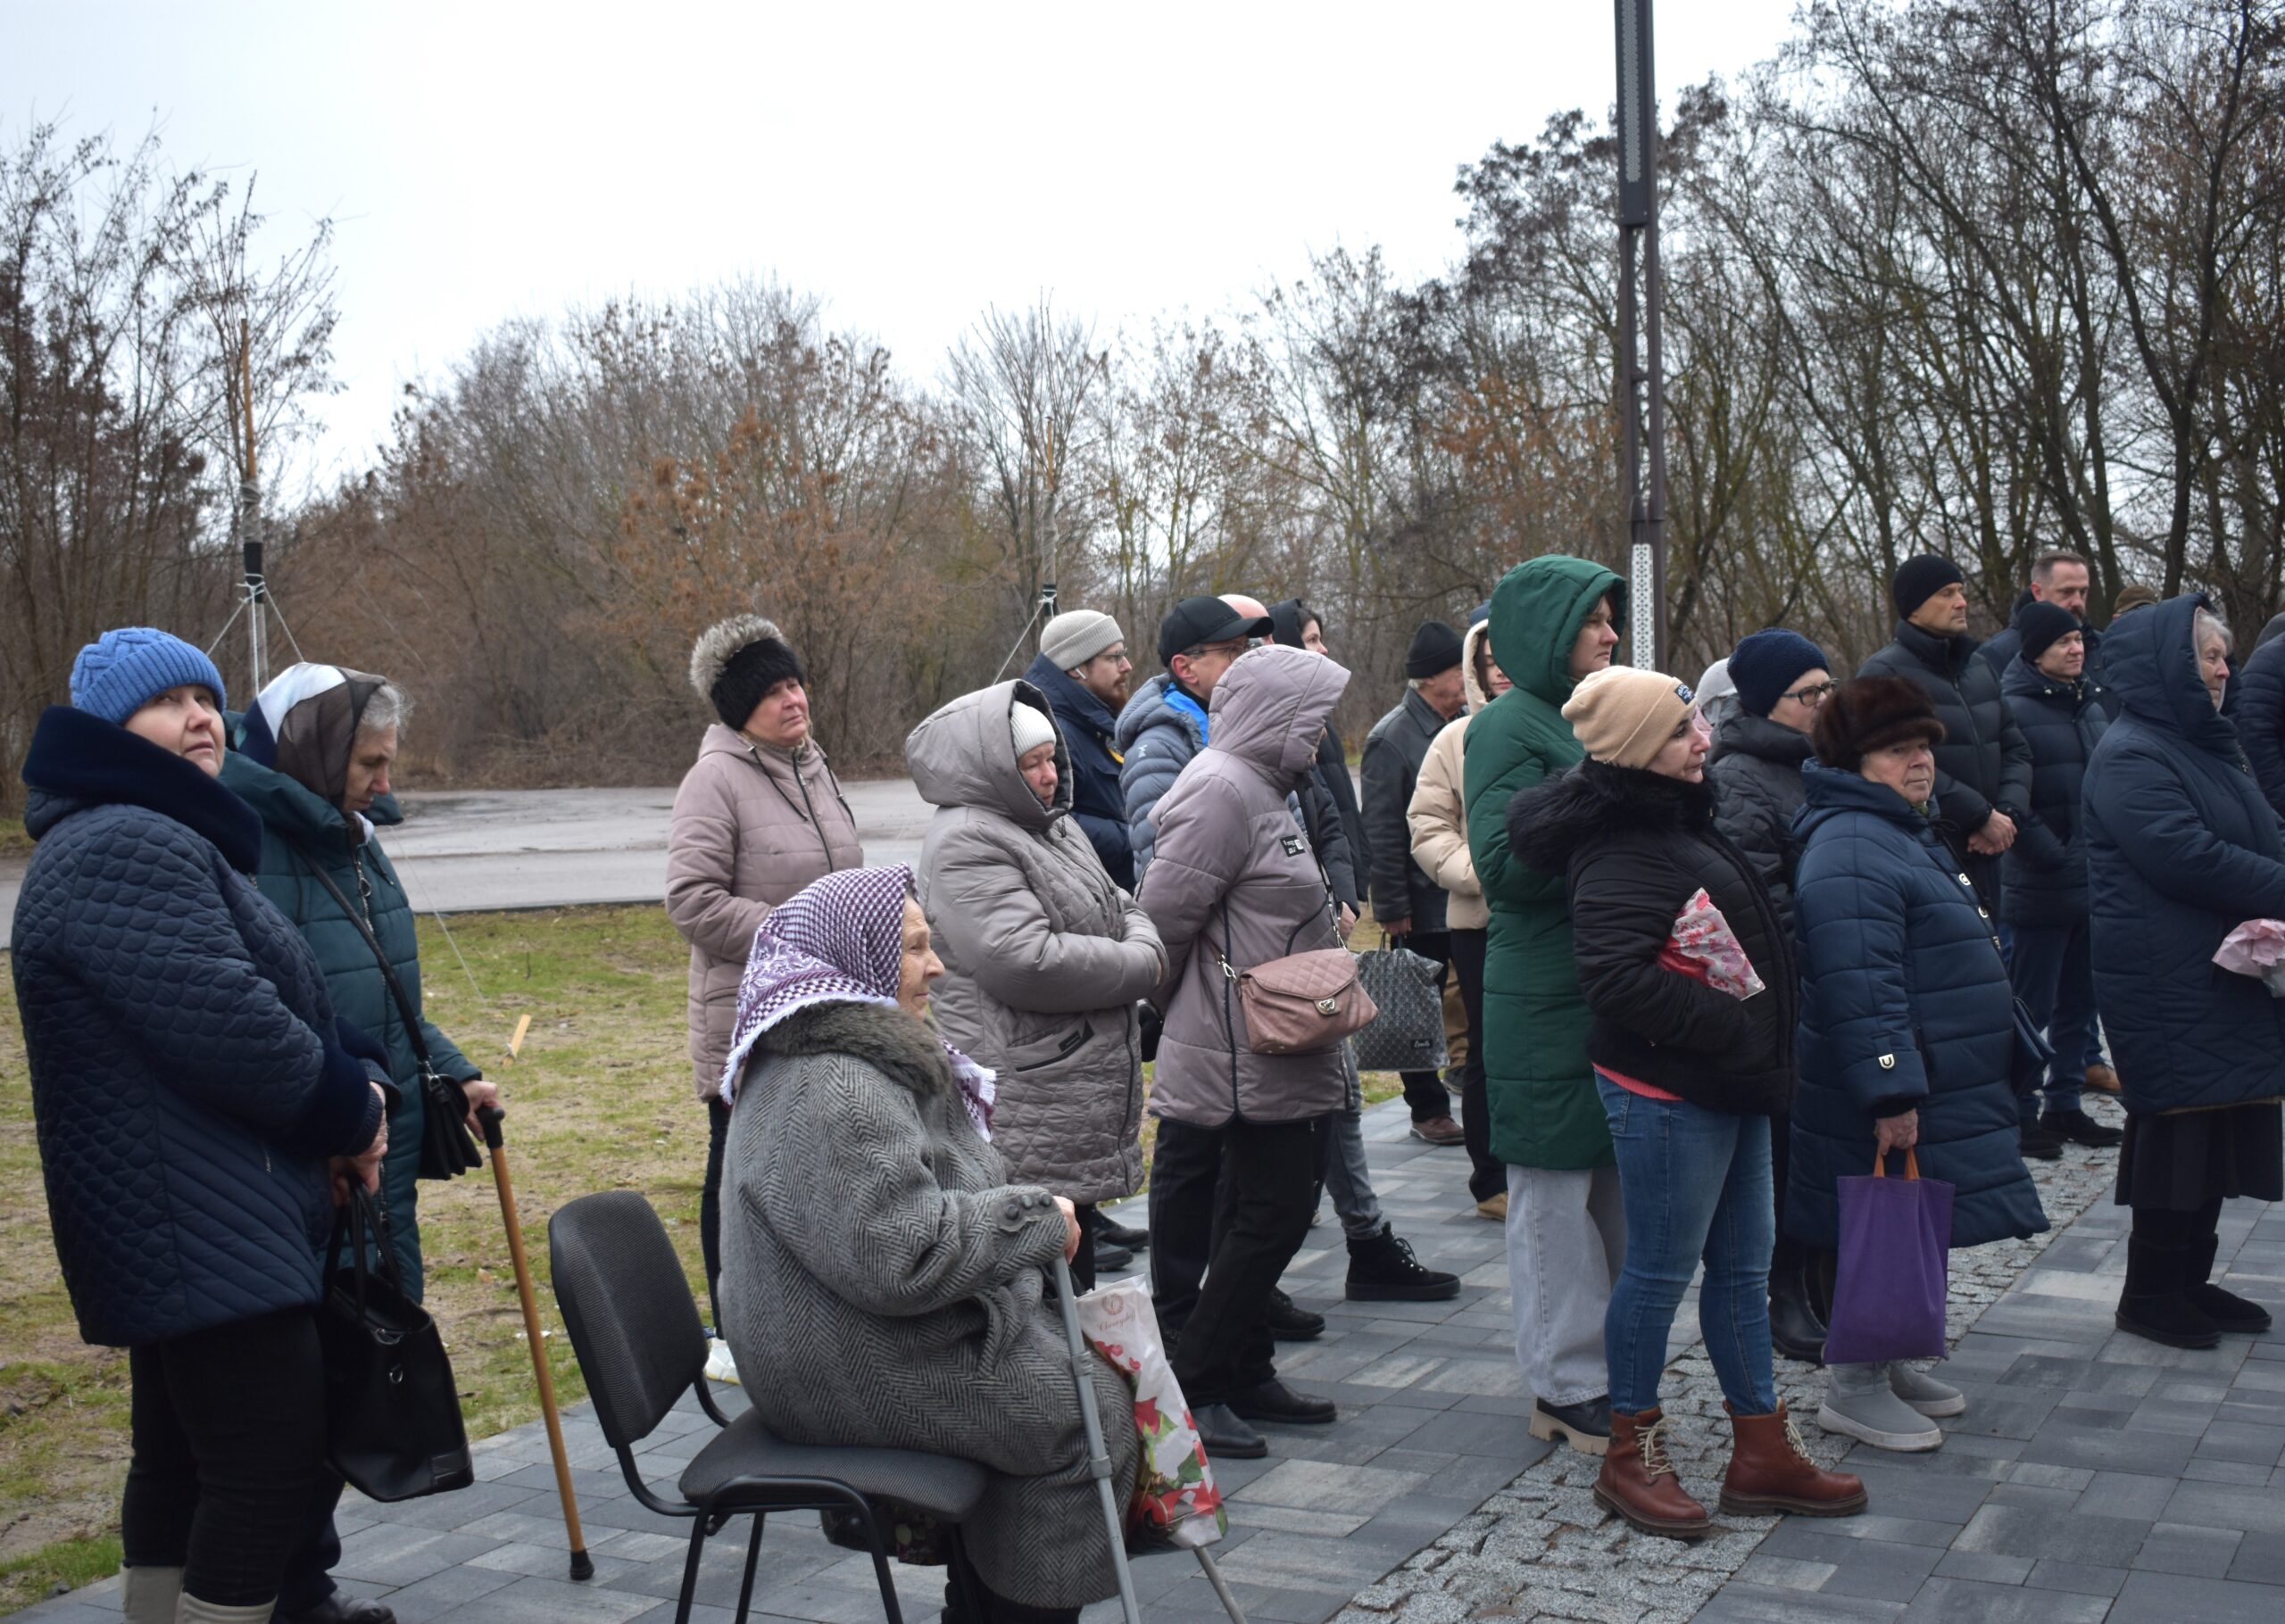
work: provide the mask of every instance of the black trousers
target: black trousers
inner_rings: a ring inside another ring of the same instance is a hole
[[[129,1567],[183,1567],[187,1595],[220,1606],[253,1606],[276,1600],[289,1555],[309,1538],[314,1498],[331,1479],[323,1460],[326,1429],[322,1359],[312,1312],[305,1307],[243,1321],[129,1349],[132,1455],[121,1505],[123,1556]]]
[[[1467,1187],[1472,1197],[1479,1202],[1507,1191],[1506,1167],[1492,1156],[1489,1145],[1489,1114],[1483,1035],[1483,979],[1488,947],[1488,930],[1457,930],[1450,932],[1450,963],[1458,980],[1467,1020],[1468,1058],[1463,1069],[1461,1106],[1466,1149],[1472,1165]]]
[[[720,1265],[720,1187],[730,1115],[730,1106],[718,1098],[706,1101],[709,1116],[709,1148],[702,1188],[700,1220],[702,1248],[714,1335],[720,1337],[723,1323],[719,1287]]]
[[[1264,1318],[1272,1291],[1308,1233],[1327,1118],[1254,1124],[1236,1119],[1216,1130],[1161,1122],[1159,1148],[1165,1151],[1167,1129],[1183,1127],[1174,1156],[1164,1163],[1155,1151],[1152,1168],[1153,1254],[1159,1245],[1159,1213],[1162,1192],[1174,1195],[1173,1212],[1192,1226],[1200,1212],[1209,1215],[1209,1263],[1192,1308],[1171,1347],[1171,1363],[1192,1407],[1224,1402],[1275,1377],[1274,1345]],[[1216,1222],[1214,1181],[1225,1173],[1226,1215]],[[1201,1140],[1212,1140],[1218,1154],[1208,1166]],[[1195,1247],[1195,1232],[1176,1235],[1176,1244]]]
[[[1413,1122],[1421,1123],[1451,1115],[1450,1098],[1438,1071],[1407,1071],[1399,1073]],[[1441,989],[1445,976],[1450,974],[1452,957],[1452,933],[1446,932],[1415,932],[1401,939],[1400,945],[1441,966],[1437,985]]]
[[[1075,1215],[1079,1228],[1081,1239],[1076,1253],[1068,1266],[1076,1292],[1083,1294],[1094,1288],[1097,1280],[1094,1255],[1096,1239],[1097,1208],[1093,1205],[1075,1205]]]
[[[1218,1132],[1162,1118],[1159,1122],[1151,1165],[1148,1263],[1155,1313],[1169,1348],[1176,1343],[1194,1310],[1211,1254],[1213,1236],[1226,1214],[1227,1191],[1221,1180],[1222,1151]]]

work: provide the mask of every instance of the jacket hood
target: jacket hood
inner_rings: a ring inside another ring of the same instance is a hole
[[[2165,601],[2115,622],[2104,643],[2103,681],[2129,712],[2214,754],[2234,761],[2241,754],[2234,725],[2215,709],[2198,670],[2192,638],[2196,612],[2209,604],[2203,595],[2192,593]]]
[[[1477,650],[1489,637],[1489,619],[1470,624],[1464,634],[1462,641],[1462,666],[1467,712],[1471,714],[1481,710],[1491,700],[1476,678]]]
[[[1628,584],[1607,567],[1569,555],[1550,554],[1530,559],[1510,570],[1494,592],[1488,623],[1494,657],[1512,684],[1549,705],[1558,708],[1571,695],[1576,683],[1569,670],[1570,653],[1591,611],[1604,596],[1611,596],[1614,617],[1624,624]]]
[[[1170,675],[1163,673],[1150,679],[1134,693],[1117,718],[1116,741],[1122,752],[1131,750],[1142,733],[1152,725],[1164,723],[1171,714],[1179,717],[1184,729],[1192,733],[1195,743],[1196,728],[1194,723],[1169,704]]]
[[[99,805],[130,804],[176,820],[212,843],[234,869],[247,874],[257,871],[261,856],[262,821],[254,810],[226,786],[187,760],[97,717],[64,706],[51,706],[41,715],[21,769],[22,781],[34,791],[24,819],[28,833],[37,841],[71,813]]]
[[[976,808],[997,813],[1026,829],[1042,830],[1069,811],[1073,790],[1069,750],[1059,730],[1056,736],[1057,786],[1053,806],[1043,806],[1018,768],[1010,726],[1012,707],[1028,704],[1052,720],[1052,712],[1043,692],[1034,684],[1018,678],[957,698],[918,724],[905,742],[905,758],[921,796],[936,808]]]
[[[284,839],[306,843],[361,841],[365,833],[353,816],[295,778],[276,768],[262,766],[241,751],[227,753],[220,781],[255,810],[265,825]],[[392,795],[377,798],[363,820],[378,827],[403,823],[403,812]]]
[[[1735,711],[1720,722],[1708,759],[1709,765],[1731,755],[1747,755],[1783,766],[1798,766],[1810,758],[1813,750],[1810,736],[1766,717]]]
[[[1326,657],[1278,644],[1251,650],[1235,660],[1214,688],[1209,712],[1212,722],[1210,749],[1224,751],[1259,766],[1282,784],[1296,783],[1317,761],[1319,729],[1324,728],[1350,679],[1350,671]]]
[[[1297,597],[1267,606],[1267,612],[1273,626],[1273,634],[1277,645],[1301,648],[1305,612],[1309,619],[1318,617],[1306,610],[1304,600]]]
[[[1796,836],[1805,841],[1814,828],[1837,816],[1849,813],[1873,813],[1909,828],[1932,831],[1933,825],[1924,813],[1890,788],[1864,778],[1860,774],[1831,767],[1811,758],[1802,767],[1806,800],[1792,824]]]
[[[1586,760],[1514,796],[1508,810],[1508,827],[1512,853],[1527,866],[1549,874],[1564,874],[1577,849],[1598,834],[1636,830],[1679,832],[1711,825],[1716,794],[1710,782],[1691,783],[1643,770]]]

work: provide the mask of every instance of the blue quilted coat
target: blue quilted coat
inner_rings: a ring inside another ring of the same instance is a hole
[[[1871,1172],[1874,1160],[1874,1118],[1917,1109],[1921,1172],[1956,1185],[1952,1246],[1959,1247],[2039,1232],[2049,1227],[2019,1152],[2019,1108],[2010,1080],[2014,1038],[2012,992],[1989,917],[1926,817],[1890,788],[1813,761],[1804,764],[1805,803],[1794,823],[1800,847],[1793,910],[1804,980],[1786,1227],[1800,1241],[1831,1249],[1838,1244],[1837,1178]]]
[[[2215,712],[2197,671],[2190,639],[2198,598],[2182,596],[2135,612],[2116,624],[2106,644],[2106,676],[2124,708],[2096,749],[2086,775],[2083,810],[2092,904],[2091,937],[2098,998],[2129,1112],[2146,1114],[2240,1103],[2285,1095],[2285,1001],[2273,998],[2258,980],[2225,972],[2210,960],[2225,934],[2249,918],[2285,918],[2285,833],[2245,763],[2231,721]]]
[[[414,916],[397,874],[375,839],[351,843],[345,814],[293,778],[233,750],[226,758],[220,782],[254,808],[263,824],[256,882],[263,895],[300,929],[318,957],[335,1010],[382,1046],[402,1102],[391,1119],[391,1144],[382,1170],[382,1192],[393,1247],[414,1297],[422,1295],[422,1262],[417,1214],[417,1178],[424,1123],[418,1059],[403,1016],[362,935],[312,873],[312,863],[321,863],[342,893],[362,908],[418,1015],[423,1008]],[[420,1024],[432,1064],[445,1075],[462,1082],[481,1073],[424,1015]],[[403,821],[393,798],[381,797],[367,816],[383,828]]]
[[[12,970],[27,1044],[37,1132],[55,1246],[84,1340],[98,1345],[135,1346],[315,1302],[331,1213],[325,1159],[370,1144],[382,1112],[352,1030],[337,1027],[320,971],[304,940],[246,878],[259,858],[261,826],[252,809],[194,765],[87,713],[54,707],[42,716],[22,771],[32,795],[25,823],[37,842],[14,914]]]
[[[2232,718],[2240,744],[2264,794],[2273,808],[2285,816],[2285,635],[2259,646],[2235,673],[2226,713]]]

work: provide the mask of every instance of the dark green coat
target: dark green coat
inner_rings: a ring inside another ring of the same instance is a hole
[[[264,827],[256,883],[264,896],[300,929],[320,961],[336,1013],[385,1046],[403,1102],[389,1120],[390,1146],[383,1166],[382,1192],[397,1255],[416,1297],[421,1291],[421,1257],[417,1216],[416,1178],[424,1123],[419,1065],[403,1019],[363,938],[313,874],[303,853],[314,854],[353,904],[367,898],[370,923],[418,1013],[422,999],[414,916],[400,880],[375,838],[353,845],[346,815],[301,783],[233,750],[227,753],[220,782],[259,812]],[[420,1023],[431,1061],[445,1074],[463,1081],[481,1073],[425,1015]],[[403,821],[393,798],[383,797],[367,815],[374,824],[386,827]]]
[[[1575,1171],[1612,1164],[1612,1146],[1587,1056],[1589,1013],[1579,984],[1564,874],[1528,869],[1510,853],[1507,812],[1515,794],[1578,762],[1584,756],[1560,709],[1576,685],[1569,672],[1570,652],[1589,615],[1607,594],[1623,619],[1627,583],[1602,565],[1562,554],[1530,559],[1507,574],[1492,597],[1489,622],[1492,657],[1515,685],[1471,718],[1465,738],[1464,792],[1471,851],[1491,917],[1483,989],[1483,1035],[1491,1153],[1508,1165]]]

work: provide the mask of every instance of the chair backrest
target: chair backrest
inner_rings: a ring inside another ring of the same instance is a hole
[[[579,1197],[561,1207],[549,1221],[553,1287],[606,1439],[616,1448],[628,1448],[645,1437],[702,1374],[708,1353],[705,1332],[679,1259],[654,1209],[640,1193],[613,1190]]]

